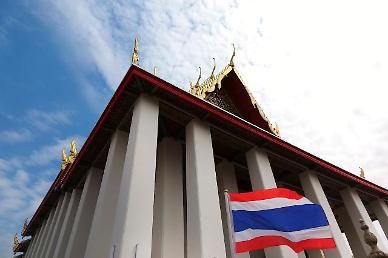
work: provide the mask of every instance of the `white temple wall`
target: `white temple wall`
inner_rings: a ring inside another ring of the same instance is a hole
[[[58,239],[60,232],[65,216],[70,200],[71,196],[71,192],[66,192],[64,195],[63,201],[60,208],[58,212],[58,215],[56,219],[52,230],[49,234],[48,242],[46,243],[47,247],[47,249],[43,257],[48,258],[52,258],[55,250],[55,248],[58,242]]]
[[[80,200],[75,217],[74,222],[69,239],[65,254],[65,258],[69,258],[78,257],[83,258],[85,253],[87,241],[89,236],[90,230],[91,225],[100,188],[103,172],[102,170],[93,167],[88,170],[87,176],[85,181]]]
[[[185,242],[184,241],[185,237],[183,193],[183,150],[180,142],[171,138],[165,138],[158,144],[157,161],[155,192],[154,217],[152,236],[152,258],[182,258],[185,256],[184,249]]]
[[[57,220],[59,213],[60,210],[62,206],[62,204],[64,200],[64,194],[62,194],[59,198],[58,202],[55,208],[53,208],[51,214],[50,213],[51,219],[50,223],[48,223],[48,227],[46,229],[45,235],[43,236],[40,248],[38,251],[38,252],[35,257],[38,258],[42,258],[44,257],[46,253],[48,248],[48,244],[53,231],[53,229]]]
[[[111,249],[111,243],[113,235],[114,218],[116,213],[119,191],[119,187],[122,177],[123,168],[127,144],[128,142],[128,133],[123,131],[117,130],[112,136],[101,184],[90,230],[85,253],[85,258],[106,258],[108,253]]]
[[[77,210],[81,195],[82,191],[78,189],[73,189],[63,222],[60,231],[56,245],[53,257],[56,258],[63,258],[65,254],[67,245],[69,239],[75,216]]]
[[[31,257],[31,255],[36,248],[37,244],[39,241],[39,237],[41,236],[42,230],[43,227],[46,222],[46,220],[44,220],[41,225],[36,231],[34,236],[32,236],[31,240],[30,245],[29,245],[24,257],[26,258]]]

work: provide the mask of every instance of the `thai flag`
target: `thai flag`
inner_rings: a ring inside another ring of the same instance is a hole
[[[271,189],[245,193],[230,193],[227,197],[229,201],[229,207],[232,231],[232,240],[235,244],[235,252],[238,253],[256,250],[281,245],[286,245],[293,249],[297,253],[307,249],[316,249],[335,248],[335,242],[332,236],[328,221],[321,206],[313,203],[306,198],[293,191],[282,188]]]

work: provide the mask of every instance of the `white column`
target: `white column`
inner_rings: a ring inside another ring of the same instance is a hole
[[[356,227],[354,227],[353,222],[352,224],[351,218],[344,207],[335,210],[338,220],[345,234],[348,241],[354,257],[357,258],[363,258],[368,257],[370,250],[362,238],[359,237],[358,231],[361,231],[360,226]]]
[[[34,236],[32,236],[30,244],[26,252],[24,257],[26,258],[31,257],[31,255],[36,248],[37,242],[38,244],[39,238],[40,236],[42,231],[42,227],[43,227],[46,221],[43,221],[42,224],[37,230]]]
[[[53,257],[56,258],[63,258],[65,254],[69,238],[74,221],[75,216],[78,206],[80,198],[82,191],[78,189],[73,189],[67,210],[64,219],[57,242],[54,253]]]
[[[378,240],[378,245],[380,249],[386,251],[378,234],[375,228],[363,203],[355,189],[351,188],[347,188],[339,192],[344,202],[345,207],[347,211],[350,216],[353,227],[357,230],[357,236],[361,239],[363,239],[363,232],[360,228],[359,220],[362,219],[365,221],[366,225],[368,225],[371,232],[375,234]],[[364,246],[367,250],[371,249],[365,244],[363,240],[361,240]]]
[[[38,252],[34,256],[34,258],[40,258],[44,257],[45,254],[47,249],[49,240],[52,233],[52,230],[57,219],[59,212],[60,209],[62,205],[64,197],[62,194],[59,198],[57,205],[55,208],[53,208],[48,221],[46,231],[43,236],[42,239]]]
[[[159,143],[157,155],[157,162],[156,177],[155,194],[154,217],[152,240],[152,258],[184,258],[184,220],[183,197],[183,167],[182,146],[179,142],[171,138],[165,138]]]
[[[273,188],[277,187],[274,177],[267,154],[267,153],[261,150],[254,148],[247,152],[246,155],[252,187],[253,190],[257,190]],[[278,247],[265,248],[265,252],[266,258],[295,258],[299,256],[291,249],[287,246],[280,246]]]
[[[118,130],[113,134],[110,145],[106,163],[95,209],[85,252],[85,258],[106,258],[110,248],[113,235],[113,226],[117,207],[119,191],[119,187],[122,177],[123,166],[125,157],[125,152],[128,140],[128,133],[123,131]]]
[[[31,258],[37,257],[36,256],[37,254],[39,249],[41,246],[42,240],[44,237],[47,230],[48,225],[50,222],[50,216],[52,220],[52,217],[55,211],[52,211],[44,222],[42,223],[40,233],[38,238],[37,241],[36,245],[29,256]]]
[[[95,208],[101,183],[103,171],[99,169],[95,168],[91,168],[88,172],[84,185],[81,196],[71,233],[69,239],[68,245],[66,249],[65,258],[84,257],[87,242],[89,234]]]
[[[122,180],[120,186],[119,198],[117,211],[115,219],[114,232],[112,247],[115,257],[120,258],[134,257],[135,255],[140,258],[150,258],[152,246],[152,232],[155,178],[158,124],[159,106],[157,100],[145,95],[141,95],[137,100],[134,107],[123,172]]]
[[[387,238],[388,236],[388,207],[386,203],[381,199],[378,199],[376,200],[370,204],[370,207],[375,214]]]
[[[224,240],[220,207],[219,201],[211,136],[210,130],[208,126],[198,120],[193,120],[186,126],[186,181],[187,203],[187,258],[225,258],[226,254]]]
[[[69,203],[71,195],[71,193],[70,192],[66,192],[64,196],[62,204],[59,210],[57,219],[53,222],[55,222],[52,232],[49,236],[48,242],[46,243],[48,247],[46,252],[44,256],[41,257],[52,258],[53,256],[54,251],[57,243],[60,232],[61,227],[63,223],[64,219]]]
[[[226,207],[225,203],[224,190],[228,190],[229,192],[238,193],[238,188],[237,181],[233,164],[226,160],[221,161],[216,167],[217,178],[218,184],[219,198],[221,210],[222,223],[223,225],[224,239],[227,256],[229,258],[250,258],[249,253],[245,253],[237,254],[234,256],[231,255],[231,247],[230,243],[229,230]]]
[[[333,212],[328,201],[318,178],[314,171],[307,171],[299,175],[299,177],[306,197],[311,201],[315,203],[320,204],[325,212],[327,218],[334,238],[337,246],[335,249],[325,249],[324,252],[326,258],[347,258],[352,256],[349,250],[345,241]],[[312,251],[309,251],[309,257],[313,258],[315,257],[320,258],[322,257],[320,251],[316,250]]]

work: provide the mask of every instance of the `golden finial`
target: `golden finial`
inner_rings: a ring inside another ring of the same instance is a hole
[[[195,85],[194,86],[190,80],[190,90],[191,94],[195,95],[196,96],[202,95],[201,94],[201,87],[199,81],[200,83],[201,75],[201,67],[199,67],[199,75],[197,81]]]
[[[25,232],[26,232],[28,224],[28,218],[26,218],[23,225],[21,233],[23,236]]]
[[[359,167],[360,168],[360,172],[359,176],[364,179],[365,179],[365,173],[363,168]]]
[[[139,52],[138,39],[136,35],[134,42],[134,47],[132,57],[132,64],[138,65],[139,63]]]
[[[214,56],[213,58],[213,67],[212,72],[210,76],[210,80],[211,78],[213,80],[215,77],[214,73],[216,68],[216,64]]]
[[[66,167],[68,163],[69,165],[69,159],[66,154],[65,149],[64,147],[62,150],[62,159],[61,170],[64,170]]]
[[[231,58],[230,61],[229,65],[232,67],[236,66],[234,64],[235,50],[235,46],[233,42],[232,46],[233,44],[233,53]]]
[[[278,124],[276,122],[275,124],[275,129],[274,127],[275,133],[279,138],[280,136],[280,128]]]
[[[70,147],[71,145],[70,150],[70,154],[68,160],[71,163],[73,163],[78,153],[77,151],[76,144],[76,142],[74,138],[71,142]]]
[[[17,234],[15,234],[13,240],[13,250],[14,254],[16,254],[16,250],[20,242],[17,236]]]
[[[159,67],[155,66],[154,65],[153,73],[156,77],[157,69]]]

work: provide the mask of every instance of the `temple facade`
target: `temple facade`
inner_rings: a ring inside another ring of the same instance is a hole
[[[242,80],[234,64],[234,52],[229,62],[219,73],[215,73],[215,66],[210,76],[201,83],[201,74],[188,93],[139,67],[137,40],[130,68],[78,154],[73,142],[70,156],[63,152],[61,170],[31,220],[23,229],[24,240],[15,242],[15,257],[38,258],[232,258],[229,240],[223,191],[227,189],[232,192],[241,192],[278,187],[284,187],[296,191],[322,206],[326,214],[338,248],[325,250],[314,250],[298,254],[284,246],[235,255],[239,258],[294,258],[299,257],[318,258],[366,258],[370,249],[364,242],[359,220],[365,221],[371,232],[376,233],[372,221],[378,220],[388,236],[388,190],[340,168],[283,140],[276,124],[272,124]],[[350,252],[342,233],[344,232],[351,248]]]

